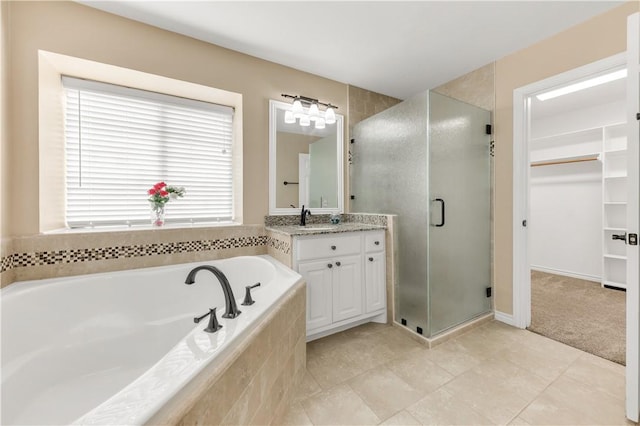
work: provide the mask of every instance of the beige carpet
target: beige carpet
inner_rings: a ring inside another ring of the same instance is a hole
[[[532,271],[531,278],[532,320],[529,330],[606,359],[625,365],[625,299],[626,295],[624,291],[602,288],[599,283],[535,271]]]

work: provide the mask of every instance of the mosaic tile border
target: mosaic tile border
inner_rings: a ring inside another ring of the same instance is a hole
[[[219,250],[248,247],[257,247],[267,245],[268,239],[266,235],[239,237],[222,239],[204,240],[158,243],[79,249],[24,253],[15,253],[2,257],[0,267],[0,273],[16,268],[37,266],[54,265],[124,258],[131,258],[160,255]]]
[[[267,243],[268,247],[270,247],[288,256],[291,252],[291,246],[289,242],[285,241],[270,236],[268,237],[267,238]]]

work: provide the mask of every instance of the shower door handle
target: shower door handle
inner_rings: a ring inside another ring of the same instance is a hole
[[[433,201],[440,202],[441,204],[441,221],[440,223],[435,225],[437,227],[443,227],[445,224],[445,202],[444,200],[440,198],[437,198]]]

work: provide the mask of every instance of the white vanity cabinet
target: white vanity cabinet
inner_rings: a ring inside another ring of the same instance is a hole
[[[369,321],[386,322],[386,284],[384,231],[379,230],[302,236],[295,236],[293,242],[293,266],[304,278],[307,284],[307,339],[312,340]]]

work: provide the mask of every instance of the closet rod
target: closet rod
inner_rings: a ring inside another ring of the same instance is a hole
[[[594,161],[599,160],[599,154],[595,154],[591,155],[580,156],[565,158],[561,158],[553,160],[549,160],[533,162],[531,163],[531,167],[535,167],[551,165],[564,164],[581,162]]]

